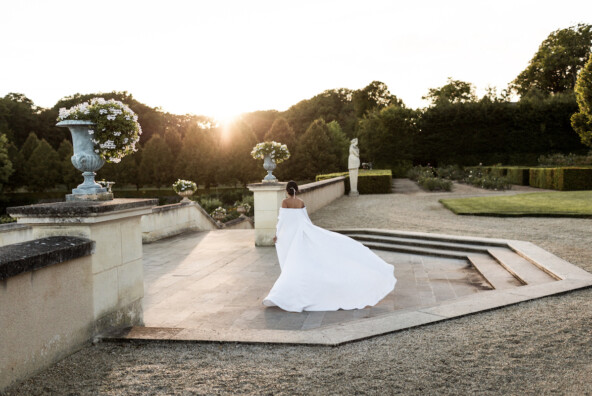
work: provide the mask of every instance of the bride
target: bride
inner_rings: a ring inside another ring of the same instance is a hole
[[[303,201],[295,196],[299,188],[294,181],[289,181],[285,189],[289,197],[283,200],[278,219],[275,241],[281,273],[268,295],[262,303],[267,306],[278,306],[284,310],[293,312],[310,311],[327,311],[357,309],[375,305],[393,290],[396,282],[393,266],[386,263],[368,248],[349,237],[314,226],[309,218]]]

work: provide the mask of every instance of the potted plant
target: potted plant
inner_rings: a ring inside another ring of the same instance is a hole
[[[172,186],[174,191],[183,198],[181,202],[190,202],[189,197],[193,195],[197,190],[197,186],[195,182],[186,180],[178,179]]]
[[[237,202],[235,205],[238,213],[239,213],[241,217],[245,217],[245,213],[249,213],[249,212],[251,208],[250,204],[246,203],[241,203]]]
[[[226,211],[223,207],[219,207],[215,209],[211,214],[212,217],[217,220],[218,223],[221,224],[221,220],[223,220],[226,216]]]
[[[277,182],[277,178],[271,173],[276,169],[276,165],[286,160],[290,157],[290,153],[286,145],[273,141],[264,141],[266,142],[258,143],[253,149],[251,154],[254,159],[263,159],[264,161],[263,167],[268,173],[262,181],[265,182]]]
[[[95,172],[101,168],[105,162],[116,163],[120,162],[123,157],[137,151],[136,145],[142,132],[137,116],[127,105],[112,99],[94,98],[87,102],[81,103],[69,109],[61,108],[59,112],[57,127],[68,127],[72,135],[74,156],[70,157],[73,165],[82,172],[85,181],[72,191],[72,196],[67,196],[66,199],[102,199],[96,195],[107,194],[107,189],[94,182]]]

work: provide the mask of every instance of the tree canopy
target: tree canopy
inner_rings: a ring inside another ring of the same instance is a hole
[[[580,24],[564,29],[560,29],[553,32],[542,42],[538,50],[530,61],[526,69],[522,71],[509,86],[522,97],[533,91],[540,91],[546,94],[554,94],[567,91],[573,91],[579,71],[584,65],[589,56],[592,44],[592,25],[584,24]]]
[[[575,113],[571,118],[571,122],[574,129],[580,136],[583,143],[592,148],[592,56],[591,54],[585,66],[580,73],[575,88],[576,99],[578,104],[579,112]]]
[[[454,80],[450,77],[449,77],[446,84],[442,87],[429,89],[428,94],[422,98],[430,101],[433,106],[450,104],[463,103],[474,101],[477,99],[474,86],[470,83],[458,80]]]

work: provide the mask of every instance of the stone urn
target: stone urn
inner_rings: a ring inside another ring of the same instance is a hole
[[[265,155],[264,160],[263,166],[264,168],[268,173],[261,182],[268,183],[273,183],[277,182],[277,178],[271,173],[276,169],[276,162],[271,157],[271,155]]]
[[[176,193],[183,198],[181,201],[182,202],[190,202],[192,201],[188,198],[194,195],[195,191],[193,190],[187,190],[185,191],[181,191]]]
[[[240,205],[236,207],[236,209],[238,213],[243,217],[246,212],[246,208],[244,206]]]
[[[66,201],[89,200],[108,200],[113,199],[113,194],[108,192],[107,188],[103,187],[95,181],[96,172],[105,164],[105,160],[100,157],[95,151],[95,145],[91,138],[89,131],[94,124],[92,122],[83,120],[65,120],[56,124],[57,127],[68,127],[72,135],[73,147],[73,154],[71,161],[75,168],[82,172],[84,182],[72,190],[72,194],[66,195]]]

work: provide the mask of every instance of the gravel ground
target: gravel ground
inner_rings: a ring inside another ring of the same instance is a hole
[[[165,394],[267,394],[288,395],[401,394],[412,395],[449,394],[549,394],[592,395],[592,288],[577,291],[383,336],[334,348],[293,346],[179,343],[102,343],[87,347],[6,393],[12,395],[58,394],[106,395]],[[529,240],[587,270],[592,272],[592,219],[456,217],[440,205],[437,200],[444,197],[495,194],[460,185],[452,193],[423,193],[400,181],[397,185],[405,194],[362,196],[355,199],[344,197],[311,216],[314,223],[327,228],[355,226]],[[529,188],[520,188],[509,193],[526,192]]]

